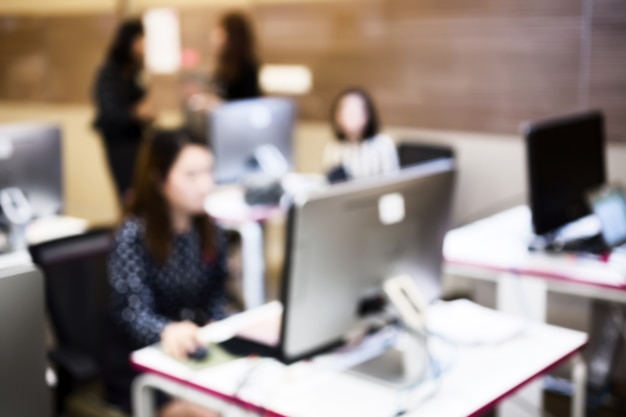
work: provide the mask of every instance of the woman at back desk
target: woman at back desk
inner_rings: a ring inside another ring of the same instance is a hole
[[[349,88],[340,93],[333,104],[331,112],[331,123],[336,141],[326,146],[324,151],[323,164],[325,171],[330,182],[339,182],[354,179],[364,178],[399,171],[399,164],[397,152],[395,145],[389,136],[379,132],[379,119],[372,98],[363,88]]]

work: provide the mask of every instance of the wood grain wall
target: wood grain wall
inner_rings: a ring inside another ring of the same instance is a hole
[[[626,140],[626,1],[619,0],[345,0],[332,2],[255,3],[244,8],[255,21],[264,62],[306,64],[314,71],[314,88],[310,95],[299,98],[301,116],[306,119],[326,119],[331,99],[344,87],[356,84],[366,86],[374,95],[386,124],[457,130],[514,133],[522,121],[589,107],[601,107],[607,114],[610,139]],[[67,17],[27,18],[6,17],[0,19],[0,98],[77,102],[87,102],[92,75],[103,53],[115,21],[112,15],[83,15]],[[197,72],[209,66],[208,33],[225,6],[180,8],[183,46],[201,52],[202,57]],[[177,79],[170,77],[155,77],[154,84],[161,107],[177,107]]]

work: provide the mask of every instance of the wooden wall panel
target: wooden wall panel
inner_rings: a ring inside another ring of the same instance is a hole
[[[104,56],[105,50],[115,26],[115,18],[110,14],[82,15],[64,17],[0,17],[0,98],[7,100],[39,101],[73,103],[87,103],[90,99],[91,84],[96,70]]]
[[[112,15],[91,15],[80,17],[56,17],[46,19],[46,26],[45,49],[48,53],[49,69],[47,76],[49,100],[57,102],[90,102],[92,95],[92,86],[96,72],[102,62],[112,34],[115,30],[116,20]]]
[[[626,3],[622,0],[345,0],[341,1],[262,2],[254,1],[243,7],[253,18],[258,34],[262,60],[266,63],[305,64],[313,70],[314,86],[312,93],[298,99],[301,116],[306,119],[326,120],[332,98],[348,85],[363,85],[373,92],[386,124],[445,129],[516,133],[520,122],[589,107],[602,107],[608,115],[610,139],[626,140],[626,48]],[[112,15],[94,15],[48,18],[0,18],[0,98],[23,98],[65,102],[88,102],[92,77],[112,33],[115,20]],[[201,59],[191,73],[208,74],[210,66],[209,33],[227,6],[219,2],[180,10],[183,48],[199,51]],[[159,109],[170,109],[179,106],[179,81],[173,77],[153,77],[153,88]]]
[[[589,101],[591,106],[603,109],[607,117],[607,131],[609,139],[626,141],[626,2],[619,0],[594,0],[593,21],[591,37],[590,76]]]
[[[301,100],[302,113],[309,118],[323,117],[333,96],[345,86],[360,83],[374,92],[386,123],[439,128],[514,132],[521,121],[578,108],[580,25],[580,4],[567,1],[556,1],[547,6],[542,2],[482,1],[454,1],[435,2],[415,1],[370,1],[319,6],[270,5],[256,8],[255,13],[265,50],[264,58],[269,62],[294,62],[309,65],[313,70],[316,85],[313,94]]]
[[[0,17],[0,98],[12,100],[42,100],[46,98],[43,92],[45,86],[46,68],[48,67],[47,56],[43,47],[45,22],[41,19],[26,17]]]

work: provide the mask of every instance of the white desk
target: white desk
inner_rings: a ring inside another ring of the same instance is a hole
[[[615,302],[626,303],[626,254],[613,254],[607,262],[586,255],[561,254],[559,255],[528,251],[528,245],[533,237],[530,210],[525,206],[519,206],[449,232],[446,237],[444,245],[445,273],[452,276],[497,282],[497,306],[499,310],[520,315],[539,322],[545,322],[547,317],[547,295],[549,291]],[[535,386],[532,402],[538,405],[541,401],[540,387]]]
[[[497,282],[497,305],[500,310],[521,315],[534,320],[545,322],[547,313],[547,292],[549,291],[614,302],[626,303],[626,253],[613,253],[607,261],[589,255],[559,254],[551,254],[540,252],[530,252],[527,247],[533,237],[530,210],[525,206],[519,206],[449,232],[444,242],[445,273],[452,276]]]
[[[144,373],[136,379],[133,389],[134,417],[153,417],[152,393],[155,388],[217,410],[228,416],[256,415],[306,417],[359,415],[392,417],[398,412],[399,393],[385,386],[348,373],[334,371],[314,361],[302,362],[287,366],[270,359],[239,359],[210,368],[194,370],[187,365],[169,358],[154,346],[133,353],[132,363]],[[418,417],[455,417],[478,416],[527,383],[569,359],[576,359],[573,377],[576,387],[571,416],[583,417],[586,374],[584,363],[578,359],[578,353],[588,340],[586,334],[579,332],[538,323],[529,324],[524,334],[497,345],[458,348],[450,369],[443,373],[437,393],[405,415]]]
[[[29,245],[34,245],[48,241],[80,234],[86,232],[89,226],[87,220],[79,218],[67,216],[52,216],[43,218],[36,220],[29,225],[26,231],[26,238]]]
[[[447,234],[444,245],[445,269],[446,274],[475,279],[491,281],[506,285],[507,279],[511,277],[541,281],[546,290],[606,300],[626,303],[626,254],[620,253],[612,254],[608,262],[584,255],[564,254],[560,255],[530,252],[527,248],[532,236],[531,215],[527,206],[520,206],[451,231]]]
[[[26,243],[29,245],[34,245],[48,241],[83,233],[88,229],[88,222],[83,219],[66,216],[51,216],[49,217],[37,219],[27,226],[26,231]],[[30,256],[26,248],[0,254],[0,265],[24,262],[30,262]],[[3,248],[8,244],[8,235],[0,235],[0,247]]]
[[[29,252],[26,250],[20,250],[18,251],[10,252],[8,253],[0,254],[0,269],[9,268],[24,265],[28,265],[33,264]]]

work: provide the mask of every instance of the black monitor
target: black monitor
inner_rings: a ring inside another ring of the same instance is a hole
[[[294,103],[290,99],[275,97],[259,98],[233,101],[221,105],[209,113],[208,137],[215,156],[214,175],[217,183],[230,183],[239,182],[252,173],[277,169],[281,172],[293,168],[293,135],[296,112]]]
[[[279,345],[279,359],[288,363],[310,356],[341,343],[364,320],[361,316],[364,301],[375,300],[386,280],[398,276],[410,276],[417,283],[425,300],[430,301],[440,298],[443,243],[450,221],[455,172],[453,160],[443,159],[406,169],[396,174],[361,180],[334,186],[328,190],[296,199],[289,213],[287,245],[282,290],[283,317]]]
[[[563,117],[535,122],[523,126],[527,153],[529,197],[534,232],[538,235],[544,235],[555,231],[569,223],[590,214],[586,198],[587,192],[604,184],[606,180],[605,167],[605,141],[603,116],[598,110]]]
[[[35,217],[44,217],[61,213],[64,207],[63,188],[61,133],[60,129],[57,125],[43,123],[0,124],[0,190],[11,187],[19,188],[26,197],[32,208]],[[0,210],[0,223],[6,220]]]

